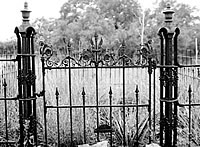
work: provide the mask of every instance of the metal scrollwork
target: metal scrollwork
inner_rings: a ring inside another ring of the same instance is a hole
[[[68,56],[62,60],[60,66],[66,66],[64,67],[71,66],[76,66],[76,65],[80,66],[80,65],[76,59],[70,56]]]
[[[53,55],[53,52],[52,45],[50,45],[44,42],[45,41],[41,41],[39,42],[40,48],[40,53],[45,60],[45,62],[47,67],[51,67],[58,66],[58,62],[54,61],[50,59]]]
[[[92,66],[90,67],[109,66],[125,66],[144,65],[148,64],[148,58],[154,58],[152,54],[153,49],[151,43],[151,41],[147,41],[149,42],[141,46],[141,47],[136,54],[135,58],[127,56],[126,52],[128,49],[125,44],[124,40],[119,48],[118,53],[116,53],[116,51],[103,48],[103,41],[102,37],[99,37],[96,32],[94,36],[94,37],[90,39],[90,47],[87,49],[83,49],[82,53],[77,57],[73,57],[72,52],[73,49],[70,42],[67,43],[65,39],[63,43],[67,44],[68,54],[62,59],[55,60],[54,58],[55,58],[53,49],[52,45],[45,44],[42,40],[40,43],[40,52],[42,56],[45,61],[45,66],[50,67],[48,68],[55,67],[72,67],[76,66],[81,67]]]
[[[47,58],[51,57],[53,53],[52,49],[52,45],[49,45],[42,41],[39,42],[40,48],[40,53],[41,55],[46,57]]]

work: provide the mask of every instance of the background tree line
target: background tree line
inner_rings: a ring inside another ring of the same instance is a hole
[[[60,10],[60,18],[56,19],[51,19],[39,18],[34,21],[32,25],[37,30],[37,41],[42,39],[52,44],[56,50],[62,53],[65,53],[64,43],[63,38],[73,41],[73,52],[76,53],[80,52],[84,49],[89,48],[90,43],[89,43],[95,32],[104,39],[103,45],[106,50],[111,50],[117,53],[119,49],[119,47],[123,40],[126,42],[126,54],[132,57],[135,52],[140,48],[142,23],[142,9],[137,0],[68,0],[62,6]],[[179,3],[175,0],[169,1],[170,0],[162,0],[155,3],[155,9],[145,9],[144,30],[144,41],[153,40],[153,46],[159,53],[159,39],[157,33],[159,29],[164,26],[164,18],[163,11],[169,2],[170,2],[171,6],[175,12],[173,25],[180,28],[181,32],[179,39],[179,51],[188,50],[192,51],[192,54],[195,54],[195,38],[200,39],[200,17],[193,14],[199,10],[186,4]],[[13,41],[5,43],[0,43],[0,46],[10,45]]]

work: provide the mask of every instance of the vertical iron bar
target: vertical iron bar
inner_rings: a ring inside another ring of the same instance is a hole
[[[37,118],[36,114],[37,116],[36,103],[36,95],[35,97],[36,89],[36,82],[35,80],[32,86],[32,91],[35,98],[33,101],[33,114],[34,128],[34,140],[36,144],[37,147],[37,123],[36,118],[37,120],[36,116]],[[31,54],[33,55],[35,53],[34,48],[34,35],[35,35],[34,33],[31,37]],[[32,73],[33,75],[37,74],[35,72],[35,56],[32,56]]]
[[[139,134],[139,125],[138,127],[139,121],[139,114],[138,110],[139,112],[138,107],[138,102],[139,98],[138,100],[139,92],[138,85],[136,85],[136,91],[135,89],[136,97],[136,138],[137,136],[136,141],[136,147],[140,146],[139,145],[138,141],[139,139],[138,132]]]
[[[172,146],[172,110],[172,104],[171,102],[169,103],[166,102],[165,104],[165,108],[166,120],[167,121],[165,131],[165,145],[168,146]],[[166,51],[165,49],[166,54],[165,63],[167,65],[172,65],[172,41],[173,33],[169,33],[167,34],[166,43]],[[166,73],[168,77],[168,79],[166,79],[165,94],[165,99],[170,100],[172,99],[172,68],[166,68]]]
[[[5,78],[4,80],[3,86],[4,88],[4,95],[5,101],[4,99],[5,107],[5,120],[6,134],[6,146],[8,146],[8,127],[7,114],[7,99],[6,101],[7,95],[6,97],[7,91],[7,84]]]
[[[47,145],[47,120],[46,116],[47,110],[46,103],[46,99],[45,92],[46,94],[45,87],[45,62],[44,64],[45,60],[44,57],[41,57],[42,67],[42,72],[43,86],[43,94],[44,92],[43,96],[43,100],[44,114],[43,113],[44,117],[44,140],[46,147]]]
[[[30,57],[26,56],[22,56],[22,75],[23,77],[27,75],[28,73],[29,68],[28,65],[28,58]],[[23,117],[24,121],[26,118],[27,120],[30,115],[29,110],[29,108],[30,108],[32,107],[28,104],[30,104],[30,101],[23,101]],[[22,40],[22,54],[29,54],[28,51],[27,41],[26,34],[25,32],[21,32]],[[22,85],[22,98],[25,99],[23,98],[28,98],[29,95],[27,94],[29,93],[28,82],[23,82]]]
[[[28,31],[29,28],[27,28],[26,31],[25,44],[25,48],[24,53],[30,55],[31,53],[30,49],[31,45],[30,43],[31,43],[30,37],[31,33],[30,35]],[[27,106],[26,105],[26,110],[24,111],[27,111],[27,118],[25,118],[30,120],[32,114],[33,116],[32,100],[28,100],[30,101],[25,101]],[[31,71],[31,66],[30,62],[31,60],[31,56],[27,56],[26,58],[25,56],[25,61],[26,67],[24,68],[25,70],[26,75],[30,74],[31,76],[32,69]],[[31,87],[32,83],[27,81],[24,83],[27,83],[25,87],[23,88],[25,88],[27,93],[25,98],[30,98],[31,96]],[[32,132],[34,130],[31,130],[31,134]],[[32,127],[31,125],[30,127]]]
[[[178,112],[178,101],[175,101],[174,104],[174,133],[173,137],[174,135],[173,140],[174,140],[173,145],[176,146],[177,146],[177,132],[178,114],[177,116]],[[180,31],[178,28],[175,30],[174,43],[174,65],[178,66],[178,49],[177,42],[178,38],[177,38],[180,33]],[[178,69],[176,66],[174,69],[174,79],[175,77],[174,81],[175,79],[174,84],[175,82],[174,87],[174,99],[178,99]]]
[[[153,129],[154,135],[155,135],[155,131],[156,121],[155,116],[156,118],[156,94],[155,96],[156,90],[156,86],[155,88],[156,82],[155,80],[156,76],[156,70],[154,67],[153,81],[153,90],[154,88],[153,93],[154,91],[153,96],[153,110],[154,108],[153,113],[153,123],[154,121],[153,125]],[[154,137],[153,135],[154,139],[155,139],[155,136]]]
[[[26,111],[28,111],[28,114],[26,119],[28,119],[30,121],[29,126],[30,129],[26,130],[28,131],[28,136],[27,134],[28,141],[30,138],[30,134],[32,135],[33,133],[33,137],[35,140],[35,135],[37,135],[33,132],[35,131],[34,123],[35,125],[34,120],[35,122],[34,117],[35,119],[33,112],[34,114],[33,109],[33,100],[28,100],[30,101],[27,101]],[[31,42],[31,32],[33,31],[29,31],[30,27],[26,29],[26,36],[25,41],[26,39],[26,44],[25,48],[26,48],[24,52],[25,53],[29,55],[32,53],[31,48],[32,47]],[[31,76],[32,72],[31,65],[31,56],[27,56],[26,59],[26,75]],[[31,96],[32,88],[33,88],[32,86],[33,84],[31,80],[29,81],[26,80],[26,88],[27,92],[26,96],[28,96],[25,98],[30,98]],[[34,140],[33,143],[35,143]]]
[[[191,102],[191,94],[192,92],[191,85],[189,85],[189,91],[188,89],[189,99],[189,138],[188,136],[189,140],[189,147],[190,147],[191,135],[192,135],[191,132],[191,104],[190,106]]]
[[[60,133],[59,129],[60,131],[59,126],[59,107],[58,109],[59,103],[59,94],[58,89],[56,86],[56,91],[55,96],[56,94],[56,99],[57,113],[57,130],[58,136],[57,134],[58,140],[58,147],[60,146]]]
[[[71,58],[69,57],[69,96],[70,100],[69,103],[70,101],[70,106],[72,106],[72,92],[71,77]],[[73,125],[72,126],[73,123],[72,118],[73,120],[72,111],[72,107],[70,107],[70,127],[71,141],[71,147],[73,143],[73,127],[72,129]],[[68,47],[69,55],[70,57],[71,55],[71,46],[70,42],[68,42]]]
[[[174,131],[173,142],[174,140],[173,145],[176,146],[177,146],[177,132],[178,118],[178,114],[177,116],[178,112],[178,107],[177,109],[178,105],[178,101],[175,101],[174,104]],[[174,70],[174,76],[177,77],[177,79],[175,79],[176,81],[175,80],[176,85],[174,85],[174,99],[178,99],[178,72],[178,68],[174,68],[175,72]]]
[[[99,100],[98,91],[99,93],[98,89],[99,91],[98,87],[99,87],[98,83],[99,85],[98,80],[98,75],[99,77],[98,73],[98,69],[99,61],[98,55],[99,49],[97,41],[98,43],[98,35],[95,31],[94,40],[95,38],[95,46],[93,52],[95,52],[95,62],[94,60],[95,64],[96,78],[96,104],[97,118],[97,129],[99,126]],[[99,142],[99,133],[97,130],[97,139]]]
[[[23,119],[23,108],[22,101],[19,101],[19,116],[20,132],[20,138],[19,142],[20,146],[23,146],[24,141],[24,137],[23,132],[24,132]],[[17,57],[18,67],[18,97],[21,98],[22,96],[22,84],[20,80],[22,76],[21,73],[22,72],[21,67],[22,69],[21,65],[22,67],[21,62],[21,56],[18,55]],[[16,26],[15,31],[15,33],[17,37],[17,54],[21,54],[22,52],[22,45],[20,33],[19,34],[19,30]]]
[[[112,130],[112,90],[110,86],[109,96],[110,104],[110,126]],[[111,129],[110,136],[110,146],[112,147],[112,131]]]
[[[123,69],[122,67],[123,71],[123,131],[124,129],[123,138],[123,146],[125,147],[126,145],[126,123],[125,110],[126,110],[125,107],[125,55],[123,58]]]
[[[97,114],[96,112],[97,118],[97,129],[99,126],[99,104],[98,89],[98,68],[99,62],[98,55],[99,49],[97,41],[98,41],[98,35],[95,31],[94,40],[95,38],[95,47],[93,44],[92,38],[91,41],[92,43],[91,46],[92,44],[92,51],[94,53],[96,54],[94,56],[95,58],[93,62],[95,63],[96,79],[96,108]],[[97,130],[97,139],[99,142],[99,133]]]
[[[163,123],[163,117],[164,119],[163,114],[163,103],[164,102],[160,101],[160,146],[163,146],[163,132],[164,128]],[[164,33],[163,31],[165,30],[160,30],[158,36],[159,34],[160,39],[161,53],[161,57],[160,61],[161,63],[159,64],[164,65]],[[162,77],[163,79],[163,67],[160,67],[160,99],[163,99],[163,87],[164,83]]]
[[[97,118],[97,129],[99,126],[99,107],[98,109],[99,105],[98,90],[98,66],[97,64],[95,70],[96,68],[96,104]],[[97,132],[97,139],[99,142],[99,132]]]
[[[149,115],[149,135],[150,133],[149,138],[149,145],[151,142],[151,137],[152,133],[151,126],[151,82],[152,68],[152,63],[151,58],[148,59],[149,61],[148,60],[149,64],[148,68],[149,80],[149,109],[148,107]]]
[[[85,109],[85,96],[86,94],[83,86],[82,96],[83,100],[83,120],[84,134],[84,144],[86,144],[86,121],[85,112],[86,114]]]

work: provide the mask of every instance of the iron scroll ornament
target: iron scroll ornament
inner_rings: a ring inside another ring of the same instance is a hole
[[[90,47],[87,49],[83,49],[83,50],[79,55],[79,57],[74,57],[72,54],[72,49],[73,51],[72,44],[68,41],[69,42],[64,41],[67,45],[63,48],[67,48],[67,53],[68,53],[63,59],[55,60],[53,58],[54,55],[53,46],[44,42],[45,41],[40,41],[39,46],[40,44],[40,53],[45,60],[45,66],[50,67],[48,68],[61,67],[69,67],[67,66],[76,67],[93,67],[114,66],[143,66],[148,64],[148,59],[153,57],[152,56],[152,52],[153,48],[149,42],[144,44],[145,45],[141,45],[141,47],[135,55],[134,57],[130,57],[126,54],[125,50],[127,50],[126,46],[125,41],[122,42],[119,48],[117,53],[112,50],[103,48],[103,41],[102,36],[100,39],[96,32],[94,36],[90,41]]]

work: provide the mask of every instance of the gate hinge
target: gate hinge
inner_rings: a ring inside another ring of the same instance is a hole
[[[39,97],[44,96],[45,91],[43,90],[39,93],[35,93],[34,92],[35,96]]]

